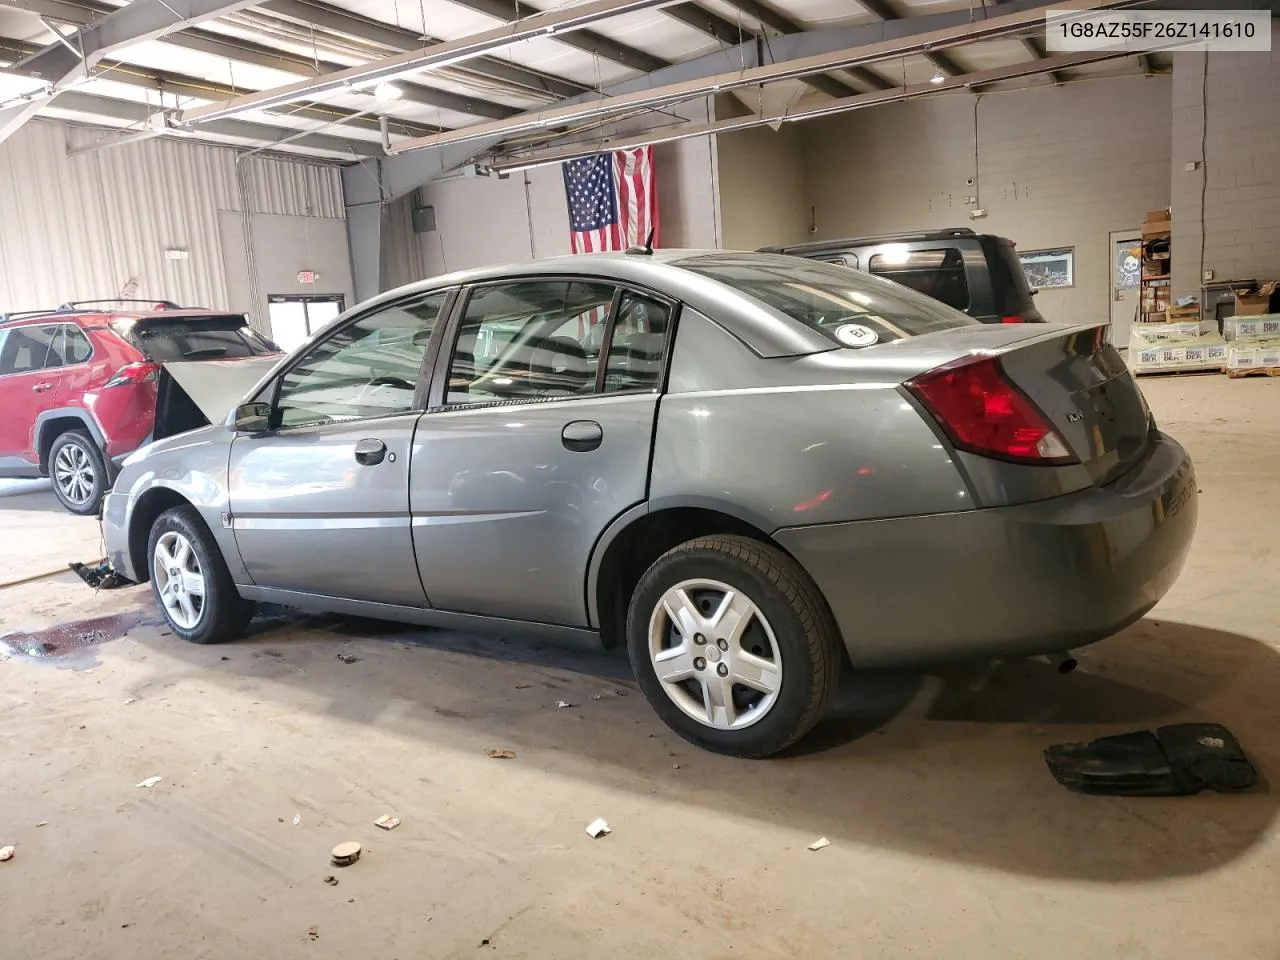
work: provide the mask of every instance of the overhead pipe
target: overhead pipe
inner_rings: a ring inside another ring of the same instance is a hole
[[[343,92],[431,68],[449,66],[486,55],[526,40],[580,30],[612,17],[674,4],[680,0],[591,0],[585,3],[561,10],[541,13],[485,31],[326,74],[319,77],[182,111],[175,120],[181,125],[189,125],[302,100],[316,99],[326,94]]]
[[[674,126],[590,142],[580,142],[523,156],[517,155],[492,159],[485,166],[496,172],[512,173],[593,155],[605,150],[617,151],[789,122],[809,120],[884,104],[903,101],[969,87],[1051,73],[1077,67],[1137,56],[1131,51],[1101,51],[1056,55],[1007,67],[993,68],[952,77],[938,83],[932,81],[842,98],[807,107],[770,114],[756,114],[693,125]]]
[[[506,120],[484,122],[440,134],[398,141],[390,149],[393,154],[560,126],[642,108],[656,108],[711,93],[717,93],[806,76],[1009,36],[1043,23],[1047,7],[1037,8],[919,34],[903,39],[895,39],[667,85],[603,98],[597,101],[528,113]],[[1072,5],[1074,11],[1117,9],[1146,5],[1151,0],[1082,0]]]

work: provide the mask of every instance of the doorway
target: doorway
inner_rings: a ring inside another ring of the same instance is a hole
[[[345,307],[345,298],[341,295],[268,295],[268,316],[272,340],[286,352],[291,351],[339,315]]]
[[[1136,316],[1140,296],[1141,260],[1141,230],[1134,230],[1111,232],[1109,236],[1110,286],[1111,295],[1109,337],[1111,343],[1119,350],[1127,351],[1131,326]]]

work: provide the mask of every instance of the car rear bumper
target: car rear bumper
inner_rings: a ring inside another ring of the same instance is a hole
[[[1180,572],[1196,526],[1197,492],[1192,460],[1176,442],[1161,433],[1139,465],[1110,485],[1020,506],[926,516],[783,529],[774,535],[815,579],[833,611],[855,667],[920,664],[958,658],[987,658],[1047,653],[1098,641],[1142,617],[1168,590]]]

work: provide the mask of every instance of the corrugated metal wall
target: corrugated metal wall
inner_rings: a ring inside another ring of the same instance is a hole
[[[130,280],[136,283],[136,296],[229,309],[226,271],[218,231],[218,211],[242,211],[247,207],[237,182],[235,149],[166,139],[149,140],[69,157],[66,149],[95,142],[103,131],[39,121],[30,123],[0,146],[0,311],[55,305],[66,300],[119,296]],[[338,167],[255,156],[243,161],[249,213],[344,219],[345,211]],[[188,260],[166,260],[165,249],[187,250]]]

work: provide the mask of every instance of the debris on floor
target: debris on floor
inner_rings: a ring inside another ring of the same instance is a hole
[[[519,690],[528,689],[534,685],[527,683],[520,683],[515,685],[515,689]]]
[[[361,845],[353,840],[335,845],[331,851],[331,861],[334,866],[345,867],[354,863],[359,859],[361,852]]]
[[[110,590],[128,585],[130,582],[114,570],[106,559],[96,562],[91,566],[75,562],[68,564],[69,568],[79,576],[87,585],[96,590]]]
[[[375,825],[385,830],[389,831],[396,828],[401,822],[400,818],[395,817],[388,815],[382,815],[373,821]]]
[[[301,819],[300,812],[295,812],[295,813],[292,819],[292,824],[296,826],[301,823]]]
[[[1230,731],[1218,724],[1190,723],[1159,727],[1155,732],[1141,731],[1101,738],[1087,743],[1073,743],[1051,746],[1043,752],[1053,777],[1072,791],[1096,795],[1151,796],[1193,795],[1207,788],[1221,793],[1246,790],[1259,783],[1259,775]]]
[[[163,779],[161,776],[153,776],[147,778],[136,784],[136,787],[141,788],[149,788],[154,786]]]
[[[0,848],[0,862],[7,861],[14,857],[16,849],[13,845],[7,845]]]
[[[317,926],[312,926],[308,928],[308,935],[311,940],[314,941],[319,939],[319,932]]]
[[[349,665],[358,662],[360,658],[351,654],[337,653],[337,659],[344,663]]]
[[[586,832],[593,840],[612,832],[610,827],[606,821],[602,818],[598,818],[586,827]]]
[[[570,708],[575,705],[565,700],[561,699],[556,702],[556,708],[561,709]]]
[[[35,824],[36,828],[42,827],[48,825],[48,821],[41,821]]]
[[[130,697],[124,701],[125,705],[128,705],[136,702],[136,698]]]
[[[513,750],[502,748],[488,748],[486,754],[489,758],[498,759],[512,759],[516,758],[516,754]]]
[[[332,875],[328,875],[324,877],[324,881],[327,885],[334,886],[338,885],[339,882],[336,876]]]
[[[830,845],[829,839],[825,837],[820,837],[808,845],[807,848],[810,851],[818,851]]]

